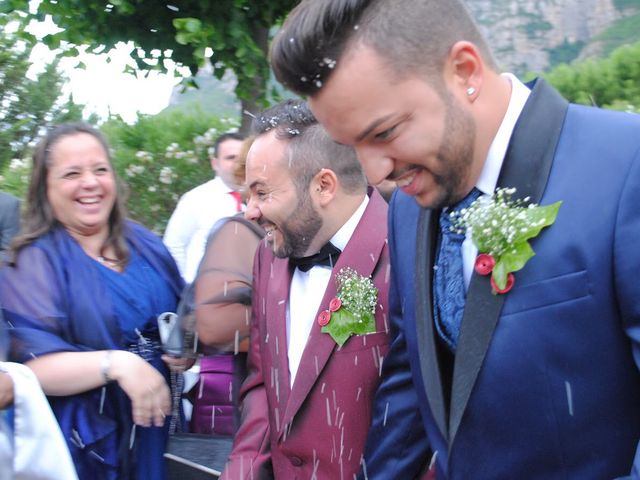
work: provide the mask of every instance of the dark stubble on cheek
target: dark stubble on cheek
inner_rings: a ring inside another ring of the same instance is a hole
[[[275,255],[280,258],[293,257],[300,257],[304,256],[310,244],[322,226],[322,220],[318,212],[314,209],[308,194],[306,193],[299,193],[299,198],[298,203],[293,213],[279,227],[283,237],[283,242],[280,248],[275,251]]]
[[[464,192],[463,188],[467,180],[473,159],[473,154],[476,131],[476,127],[471,115],[462,108],[450,94],[444,98],[447,106],[444,130],[442,141],[439,151],[438,160],[443,166],[441,175],[434,175],[434,182],[440,187],[440,194],[431,207],[436,209],[455,204],[463,198],[468,192]]]

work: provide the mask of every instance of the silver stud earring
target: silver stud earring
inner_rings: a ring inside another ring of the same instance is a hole
[[[476,93],[476,89],[472,86],[467,88],[466,93],[469,96],[471,96],[475,94]]]

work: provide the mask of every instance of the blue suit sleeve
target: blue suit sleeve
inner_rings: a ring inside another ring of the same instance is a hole
[[[391,284],[389,293],[390,315],[392,343],[388,354],[384,361],[382,371],[382,380],[376,394],[371,428],[368,436],[360,478],[377,479],[401,478],[406,479],[418,478],[429,461],[429,447],[419,409],[418,400],[411,372],[405,335],[412,333],[405,331],[402,315],[401,295],[399,295],[397,274],[394,270],[394,259],[398,253],[395,249],[394,234],[394,209],[391,207],[389,219],[389,242],[391,254]]]
[[[640,151],[638,151],[626,178],[626,182],[620,198],[615,230],[614,251],[615,289],[618,294],[618,301],[625,330],[632,342],[633,356],[637,367],[640,368],[640,283],[636,280],[638,267],[640,266],[640,252],[637,247],[640,236],[640,211],[638,207],[640,203]],[[640,479],[640,444],[638,444],[631,472],[627,479]]]

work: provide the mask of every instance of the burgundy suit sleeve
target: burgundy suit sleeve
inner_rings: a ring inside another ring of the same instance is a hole
[[[271,464],[270,439],[267,398],[264,383],[263,367],[261,358],[262,336],[259,325],[264,321],[264,314],[262,310],[263,300],[260,289],[266,285],[260,275],[261,248],[258,248],[253,269],[254,287],[252,297],[252,311],[250,333],[250,343],[248,353],[248,375],[240,390],[241,412],[241,421],[239,429],[235,436],[232,450],[220,480],[270,479],[274,477]]]

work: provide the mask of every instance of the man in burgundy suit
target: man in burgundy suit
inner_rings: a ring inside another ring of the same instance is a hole
[[[257,136],[247,156],[247,184],[250,196],[246,217],[258,222],[268,234],[258,250],[254,265],[253,307],[249,356],[249,375],[241,390],[242,420],[222,479],[351,479],[358,472],[371,417],[372,400],[380,378],[381,363],[388,349],[387,306],[389,271],[386,225],[387,206],[375,189],[369,188],[353,149],[332,142],[303,102],[290,100],[266,111],[256,119]],[[370,277],[378,291],[374,317],[367,334],[351,334],[340,348],[331,335],[322,331],[322,324],[338,320],[334,298],[345,292],[337,288],[336,279],[347,266],[363,277]]]

